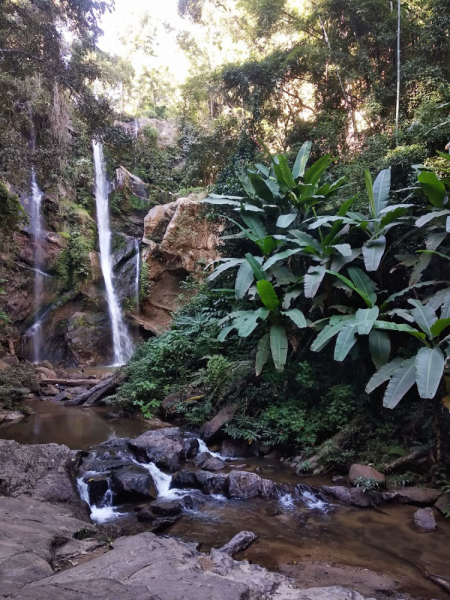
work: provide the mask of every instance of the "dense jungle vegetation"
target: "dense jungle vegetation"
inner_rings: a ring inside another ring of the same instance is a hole
[[[322,465],[343,466],[357,459],[380,466],[404,457],[409,479],[425,478],[440,486],[449,486],[449,401],[446,388],[450,324],[449,214],[450,162],[444,149],[450,138],[450,1],[404,0],[400,3],[387,0],[179,0],[178,11],[186,27],[158,23],[151,12],[120,35],[127,55],[113,56],[98,48],[102,14],[112,9],[107,3],[84,0],[4,1],[0,14],[0,162],[3,262],[14,252],[11,234],[25,219],[16,198],[27,183],[32,163],[66,223],[64,233],[70,240],[61,273],[70,289],[85,277],[86,256],[93,247],[91,137],[102,138],[111,171],[121,164],[144,180],[152,203],[168,202],[193,190],[206,190],[205,215],[224,226],[219,263],[205,271],[205,281],[186,281],[186,287],[199,293],[177,314],[171,330],[142,344],[127,369],[129,378],[113,399],[125,410],[152,414],[168,394],[176,394],[171,412],[199,426],[228,404],[236,404],[236,412],[225,429],[232,438],[283,448],[287,454],[299,455],[298,470],[306,473]],[[160,28],[174,37],[189,66],[188,76],[181,82],[154,62]],[[162,148],[151,124],[137,138],[121,125],[139,117],[176,123],[177,138]],[[113,196],[111,208],[119,217],[129,199]]]

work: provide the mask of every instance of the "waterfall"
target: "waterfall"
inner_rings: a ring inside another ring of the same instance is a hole
[[[111,255],[111,234],[109,218],[109,206],[108,202],[109,184],[107,180],[102,145],[94,140],[93,147],[95,174],[95,191],[97,215],[97,223],[99,236],[100,256],[101,267],[106,289],[112,332],[114,356],[114,365],[124,365],[130,358],[133,351],[133,344],[123,319],[122,312],[114,288]]]
[[[32,166],[31,175],[31,186],[32,198],[30,214],[30,229],[33,237],[34,249],[34,261],[35,265],[34,274],[34,304],[35,314],[38,315],[42,302],[44,274],[40,268],[42,265],[42,231],[43,233],[41,210],[41,205],[43,194],[37,183],[34,166]],[[29,331],[32,340],[33,352],[33,362],[38,363],[41,359],[40,355],[42,343],[42,335],[41,320],[37,320]]]
[[[138,239],[136,237],[135,241],[136,255],[135,279],[135,286],[136,308],[136,312],[139,312],[140,296],[140,244]]]
[[[100,507],[90,503],[89,491],[88,484],[83,476],[77,479],[77,485],[80,497],[84,501],[89,505],[91,511],[90,518],[97,523],[105,523],[117,517],[118,515],[116,511],[117,509],[112,505],[113,501],[113,493],[110,488],[106,491],[100,503]],[[96,475],[96,472],[87,472],[85,477]]]
[[[199,444],[199,450],[198,452],[199,454],[207,452],[208,453],[212,456],[221,460],[225,462],[239,460],[239,458],[235,458],[226,456],[223,455],[218,452],[215,452],[209,449],[206,444],[201,438],[197,438],[197,440]]]
[[[134,121],[134,130],[136,140],[138,138],[139,130],[139,122],[137,118]]]

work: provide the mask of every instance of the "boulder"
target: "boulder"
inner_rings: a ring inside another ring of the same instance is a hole
[[[120,446],[118,447],[104,447],[100,445],[97,449],[82,455],[79,468],[81,473],[89,472],[100,473],[109,473],[115,469],[120,469],[126,466],[133,466],[133,456],[129,450]]]
[[[197,471],[197,479],[201,486],[203,493],[208,494],[223,494],[225,490],[228,480],[228,476],[225,474],[206,472],[208,471]]]
[[[349,476],[349,480],[354,486],[359,478],[373,480],[377,481],[380,485],[384,485],[386,480],[384,475],[372,467],[365,465],[358,464],[354,464],[350,467]]]
[[[15,355],[6,355],[2,357],[2,361],[10,366],[17,366],[19,365],[19,361],[17,356]]]
[[[222,456],[233,458],[241,458],[247,455],[248,453],[247,449],[243,445],[238,443],[233,440],[225,438],[222,443],[220,452]]]
[[[347,478],[341,475],[336,475],[332,477],[332,481],[335,485],[340,486],[345,486],[348,482]]]
[[[184,505],[181,500],[165,501],[162,500],[160,501],[157,500],[151,504],[151,509],[154,514],[159,517],[169,517],[178,515],[183,512]]]
[[[396,501],[402,504],[415,504],[421,506],[431,506],[435,504],[438,499],[442,496],[443,491],[431,488],[425,488],[414,486],[410,487],[394,486],[389,488],[389,492],[395,494]]]
[[[120,468],[113,471],[111,476],[113,488],[119,502],[126,501],[132,501],[144,497],[156,498],[158,494],[153,479],[147,470],[136,465]]]
[[[225,464],[220,458],[214,457],[208,452],[204,452],[197,456],[194,462],[194,466],[201,468],[205,470],[217,472],[222,470],[225,468]]]
[[[439,498],[435,504],[435,506],[440,512],[446,516],[450,515],[450,492],[446,492]]]
[[[154,462],[159,468],[166,469],[172,472],[177,471],[182,463],[188,459],[192,458],[197,454],[199,446],[197,438],[185,436],[180,429],[175,427],[149,431],[130,441],[130,448],[140,460]]]
[[[21,445],[14,441],[0,440],[0,494],[16,497],[22,495],[26,495],[36,500],[57,503],[69,503],[75,506],[81,506],[81,502],[69,476],[68,470],[75,459],[75,454],[67,446],[55,444],[33,445]]]
[[[276,484],[272,481],[268,479],[261,479],[259,492],[262,497],[270,499],[270,498],[274,498],[277,494],[277,488]]]
[[[239,405],[235,404],[230,404],[221,410],[209,421],[202,426],[201,431],[201,436],[206,442],[212,439],[219,431],[223,426],[232,420],[237,409]]]
[[[44,366],[36,366],[35,369],[36,373],[44,375],[46,379],[57,379],[58,377],[56,373],[56,372],[51,369]]]
[[[0,372],[8,370],[12,367],[2,359],[0,359]]]
[[[25,416],[25,414],[19,411],[8,411],[0,410],[0,423],[12,422],[22,420]]]
[[[372,505],[372,497],[361,488],[349,488],[342,486],[322,486],[320,489],[322,493],[329,499],[331,497],[347,505],[351,505],[361,507],[368,507]]]
[[[47,385],[41,387],[41,394],[45,395],[46,396],[54,396],[59,395],[60,391],[57,387],[51,384],[47,384]]]
[[[259,495],[261,486],[261,478],[256,474],[243,471],[232,471],[228,477],[227,495],[231,498],[251,498]]]
[[[436,521],[433,513],[433,509],[429,507],[425,508],[421,508],[415,512],[413,518],[415,527],[421,531],[427,532],[436,531],[437,527]]]

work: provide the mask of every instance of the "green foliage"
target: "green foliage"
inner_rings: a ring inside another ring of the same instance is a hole
[[[8,189],[4,183],[0,181],[0,209],[2,216],[0,227],[0,248],[4,246],[6,242],[11,240],[13,233],[18,230],[19,226],[28,222],[28,217],[20,203],[17,196],[9,192]]]

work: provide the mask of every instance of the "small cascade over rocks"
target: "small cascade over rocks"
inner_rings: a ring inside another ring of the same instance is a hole
[[[111,521],[119,516],[117,508],[113,506],[114,494],[110,487],[107,489],[97,507],[96,503],[91,502],[87,480],[90,477],[97,475],[94,471],[93,473],[86,473],[81,477],[77,479],[77,485],[80,497],[83,501],[87,503],[90,509],[90,518],[95,522],[101,524]]]
[[[111,323],[114,354],[114,365],[120,366],[124,364],[130,359],[133,352],[133,344],[124,321],[120,305],[114,288],[111,255],[111,235],[108,198],[109,194],[109,184],[107,179],[102,145],[94,140],[93,147],[95,174],[95,192],[100,252],[101,269],[105,285]]]
[[[33,237],[34,249],[34,304],[35,314],[38,315],[42,304],[43,286],[45,274],[41,269],[42,263],[42,248],[41,248],[43,232],[41,209],[43,194],[38,185],[34,166],[32,166],[31,173],[31,190],[32,194],[31,198],[30,223],[30,230]],[[28,331],[28,337],[32,339],[33,357],[33,362],[38,363],[41,361],[42,333],[42,320],[38,318]]]

